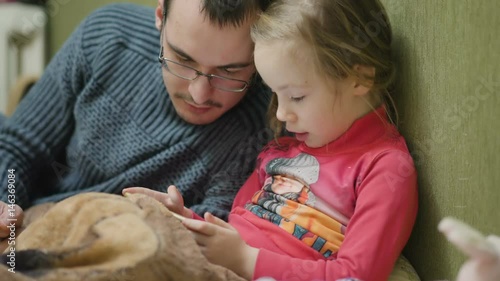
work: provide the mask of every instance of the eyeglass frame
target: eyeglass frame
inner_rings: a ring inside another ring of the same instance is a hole
[[[187,65],[174,61],[174,60],[163,57],[163,45],[160,49],[160,54],[158,58],[159,61],[166,70],[173,75],[182,79],[190,81],[194,81],[201,76],[207,77],[210,85],[214,88],[220,90],[237,93],[245,91],[250,85],[249,80],[248,82],[243,80],[230,78],[218,75],[212,74],[207,74]],[[222,88],[212,85],[211,80],[215,78],[221,79],[229,81],[235,81],[243,83],[242,89],[230,89]],[[195,77],[191,78],[186,77],[179,74],[171,71],[167,64],[167,62],[175,64],[194,71],[196,75]]]
[[[202,76],[207,77],[210,86],[216,89],[229,92],[240,93],[244,91],[249,87],[252,80],[255,75],[255,72],[252,76],[248,81],[238,79],[230,78],[218,75],[212,74],[207,74],[200,71],[192,67],[175,61],[171,59],[165,58],[163,55],[164,51],[163,42],[163,38],[164,28],[166,20],[166,14],[164,11],[163,16],[162,25],[160,37],[160,49],[158,57],[158,60],[167,71],[173,75],[179,78],[189,81],[193,81]],[[235,81],[244,83],[243,89],[237,89],[233,90],[220,88],[212,85],[211,81],[213,78],[217,78],[230,81]],[[173,63],[175,64],[195,71],[196,75],[194,78],[189,78],[178,74],[171,71],[168,66],[167,62]]]

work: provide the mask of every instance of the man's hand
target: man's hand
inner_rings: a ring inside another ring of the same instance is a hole
[[[212,263],[220,265],[229,269],[248,280],[252,279],[259,251],[258,249],[251,247],[245,243],[235,228],[234,229],[231,225],[209,213],[205,213],[205,221],[186,219],[182,221],[184,226],[193,232],[195,240],[200,247],[202,252],[208,260]]]
[[[9,205],[6,203],[0,201],[0,240],[9,236],[12,229],[8,226],[14,225],[19,229],[22,225],[24,217],[23,210],[17,205]]]
[[[126,188],[122,190],[122,194],[131,193],[143,194],[151,197],[162,203],[166,207],[172,212],[176,213],[180,215],[188,218],[192,218],[193,212],[189,209],[184,206],[183,197],[175,186],[171,185],[167,188],[167,193],[157,191],[142,187],[134,187]]]

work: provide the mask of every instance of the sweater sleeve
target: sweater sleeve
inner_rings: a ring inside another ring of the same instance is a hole
[[[74,129],[73,112],[74,103],[77,95],[84,86],[85,78],[90,72],[89,67],[83,54],[82,42],[84,22],[72,35],[46,68],[43,75],[31,89],[19,105],[15,112],[0,128],[0,200],[6,202],[7,196],[7,169],[14,169],[15,181],[15,202],[24,208],[29,207],[36,194],[42,191],[41,186],[37,186],[38,180],[43,173],[51,173],[52,177],[57,177],[57,170],[61,168],[55,161],[55,157],[63,152]]]
[[[227,221],[230,210],[236,195],[247,179],[251,172],[254,165],[257,152],[247,152],[250,154],[246,157],[242,157],[242,155],[236,155],[236,157],[229,155],[227,164],[223,165],[211,178],[206,190],[203,201],[199,204],[189,207],[201,217],[205,212],[209,212],[220,218]]]
[[[255,167],[257,157],[265,144],[269,142],[270,135],[264,125],[265,108],[267,107],[266,92],[269,89],[260,84],[253,92],[247,95],[259,96],[259,100],[248,100],[238,108],[239,115],[231,118],[230,122],[237,122],[236,125],[226,126],[222,124],[217,125],[226,128],[232,127],[231,131],[226,131],[224,136],[212,133],[211,135],[214,139],[212,143],[218,143],[210,148],[210,157],[205,157],[209,171],[209,179],[207,184],[200,195],[203,199],[201,203],[190,207],[193,211],[202,216],[204,212],[209,212],[222,219],[227,220],[235,197],[240,189],[244,184]],[[250,122],[255,123],[250,126]],[[205,150],[209,150],[205,146]]]
[[[350,277],[365,281],[385,281],[390,274],[397,259],[410,236],[417,215],[417,194],[416,173],[410,156],[406,153],[395,151],[390,151],[382,154],[375,158],[355,190],[357,198],[354,213],[347,227],[343,243],[339,250],[336,260],[319,259],[315,261],[286,256],[263,249],[260,249],[254,274],[254,278],[266,276],[273,277],[278,280],[334,280]]]

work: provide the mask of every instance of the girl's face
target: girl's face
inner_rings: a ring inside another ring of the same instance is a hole
[[[257,41],[254,54],[256,67],[265,82],[276,94],[278,101],[277,118],[286,124],[287,131],[294,133],[296,138],[312,148],[322,147],[338,138],[347,131],[354,121],[370,111],[370,106],[357,94],[355,78],[348,77],[340,81],[327,81],[317,74],[310,60],[296,55],[300,52],[290,52],[290,46],[283,42],[261,42]]]

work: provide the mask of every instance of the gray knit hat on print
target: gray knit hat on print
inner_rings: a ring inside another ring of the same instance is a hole
[[[300,153],[296,157],[292,158],[277,158],[270,161],[266,166],[266,170],[267,174],[274,175],[289,175],[301,180],[305,183],[309,185],[314,183],[318,180],[319,174],[319,163],[316,158],[308,154]]]

